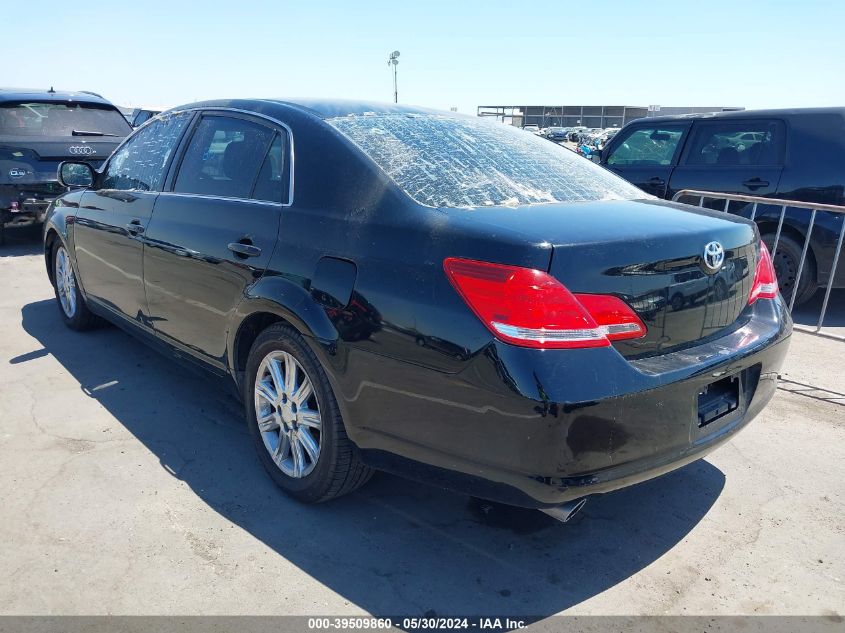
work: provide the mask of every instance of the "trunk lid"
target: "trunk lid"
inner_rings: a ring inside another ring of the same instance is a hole
[[[611,201],[558,205],[539,205],[508,210],[479,209],[493,225],[511,228],[540,245],[553,248],[549,272],[574,293],[613,294],[626,301],[638,314],[648,328],[647,336],[635,340],[614,342],[614,346],[624,355],[632,358],[662,353],[693,344],[741,325],[740,315],[746,308],[756,266],[756,229],[751,222],[719,212],[662,201]],[[704,263],[705,245],[717,241],[724,249],[724,261],[717,271],[708,270]]]

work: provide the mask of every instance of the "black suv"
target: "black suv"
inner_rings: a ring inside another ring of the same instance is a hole
[[[51,89],[47,91],[0,89],[0,244],[2,244],[6,226],[42,223],[49,203],[66,189],[58,184],[56,177],[57,167],[62,160],[82,158],[98,167],[132,129],[116,107],[98,95],[82,92],[58,92]]]
[[[670,200],[679,190],[689,189],[770,197],[815,203],[845,205],[845,108],[762,110],[641,119],[626,125],[607,146],[601,156],[601,164],[653,195]],[[844,215],[818,211],[811,237],[808,259],[801,276],[796,303],[808,300],[819,286],[824,287],[830,279],[837,241]],[[787,209],[774,261],[781,290],[787,298],[791,298],[811,215],[807,210]],[[776,234],[781,208],[774,206],[760,206],[757,211],[756,220],[763,238],[771,248]],[[845,287],[845,265],[840,261],[833,283],[836,288]],[[732,211],[749,217],[752,205],[737,205]]]

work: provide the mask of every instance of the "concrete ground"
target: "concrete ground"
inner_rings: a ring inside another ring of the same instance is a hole
[[[23,233],[0,249],[0,562],[0,614],[423,614],[488,613],[545,616],[561,612],[580,614],[836,614],[845,613],[845,360],[845,344],[796,333],[783,385],[768,410],[745,431],[707,458],[659,479],[591,501],[573,523],[560,524],[538,512],[496,507],[382,474],[354,495],[316,507],[302,506],[281,494],[261,469],[245,431],[239,404],[113,327],[79,335],[61,325],[36,238]]]
[[[821,325],[821,332],[845,340],[845,290],[838,289],[831,292],[824,319]],[[793,314],[795,323],[808,328],[814,329],[818,326],[825,295],[824,290],[819,290],[807,303],[795,307]]]

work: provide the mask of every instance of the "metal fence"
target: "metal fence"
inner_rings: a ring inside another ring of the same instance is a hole
[[[671,200],[678,202],[696,203],[700,207],[704,207],[706,203],[724,201],[719,210],[728,213],[731,201],[751,204],[750,220],[757,218],[758,206],[766,205],[780,208],[774,243],[771,249],[772,259],[776,254],[787,209],[804,209],[811,212],[796,276],[796,280],[791,295],[785,298],[793,315],[800,282],[810,246],[810,241],[818,212],[827,212],[842,215],[843,219],[838,235],[829,278],[824,288],[824,296],[816,325],[795,324],[795,329],[842,341],[845,341],[845,335],[833,333],[823,330],[835,277],[845,235],[845,206],[809,203],[805,202],[739,194],[728,194],[688,189],[677,192]]]

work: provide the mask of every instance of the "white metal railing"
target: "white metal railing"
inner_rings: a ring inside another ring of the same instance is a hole
[[[843,221],[838,236],[829,278],[827,282],[818,321],[815,326],[795,325],[795,329],[821,335],[845,342],[845,336],[822,331],[827,310],[845,235],[845,206],[813,203],[740,194],[732,194],[686,189],[677,192],[671,200],[681,202],[685,199],[697,199],[699,207],[703,207],[705,202],[709,200],[719,201],[724,199],[723,212],[728,212],[730,203],[734,201],[752,204],[750,219],[755,220],[759,205],[780,206],[777,228],[771,254],[773,259],[776,255],[785,216],[788,208],[804,209],[811,212],[792,293],[788,299],[789,311],[793,312],[802,274],[804,267],[817,214],[820,211],[843,215]]]

